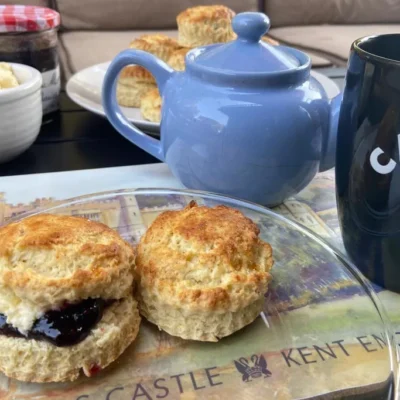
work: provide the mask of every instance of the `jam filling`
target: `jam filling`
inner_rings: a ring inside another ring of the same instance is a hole
[[[67,304],[60,309],[48,311],[40,318],[36,320],[31,330],[25,336],[15,328],[6,322],[6,316],[0,313],[0,334],[11,337],[25,338],[46,341],[58,347],[71,346],[77,344],[85,339],[102,317],[105,309],[112,302],[101,299],[88,299],[76,304]]]

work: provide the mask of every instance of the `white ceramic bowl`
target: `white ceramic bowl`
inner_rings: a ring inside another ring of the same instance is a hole
[[[14,158],[29,148],[35,140],[39,133],[42,120],[42,102],[41,95],[42,77],[39,71],[31,67],[22,64],[10,63],[15,74],[20,84],[18,87],[0,90],[0,162],[7,162]]]

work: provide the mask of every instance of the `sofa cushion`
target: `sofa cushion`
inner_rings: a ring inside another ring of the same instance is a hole
[[[56,0],[57,7],[62,17],[63,28],[70,29],[124,30],[129,29],[167,29],[176,27],[176,17],[178,13],[187,8],[196,5],[205,4],[214,4],[216,0],[171,0],[165,1],[153,0]],[[227,5],[237,12],[253,10],[257,10],[257,0],[223,0],[217,2]]]
[[[400,24],[389,24],[385,25],[331,25],[309,26],[284,27],[271,29],[270,34],[272,37],[284,43],[301,48],[305,50],[314,51],[337,64],[345,66],[349,53],[352,42],[359,38],[375,34],[396,33],[400,33]]]
[[[45,7],[50,7],[51,5],[51,0],[1,0],[1,4],[4,5],[29,5]]]
[[[60,54],[63,66],[64,77],[67,79],[74,73],[82,69],[98,63],[108,61],[115,57],[118,53],[128,47],[131,40],[145,33],[151,33],[151,31],[122,31],[118,32],[92,31],[73,31],[60,33]],[[314,66],[327,66],[332,65],[330,61],[316,55],[310,54]],[[170,30],[162,32],[172,37],[177,37],[177,31]]]
[[[307,51],[307,53],[311,60],[313,69],[314,68],[319,68],[332,66],[332,61],[319,54],[316,52],[311,51]]]
[[[339,24],[363,24],[386,23],[400,23],[400,0],[265,0],[265,11],[270,18],[273,27],[295,25]]]

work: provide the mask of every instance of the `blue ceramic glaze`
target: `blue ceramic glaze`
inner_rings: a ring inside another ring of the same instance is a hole
[[[116,129],[127,139],[169,165],[173,173],[186,187],[231,195],[269,206],[279,204],[302,189],[312,180],[316,173],[334,167],[338,114],[342,96],[330,101],[320,84],[310,76],[310,60],[308,56],[296,49],[280,46],[274,47],[260,41],[260,37],[269,29],[269,19],[262,13],[242,13],[234,18],[233,27],[239,38],[231,43],[196,48],[187,54],[185,72],[175,72],[166,64],[150,54],[135,50],[124,51],[115,58],[108,69],[103,86],[103,104],[107,117]],[[117,104],[115,94],[116,79],[122,68],[131,64],[140,64],[155,76],[163,100],[160,142],[146,135],[126,120]]]

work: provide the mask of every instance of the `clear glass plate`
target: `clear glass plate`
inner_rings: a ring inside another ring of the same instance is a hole
[[[275,262],[272,272],[273,280],[265,297],[264,311],[256,321],[242,330],[216,343],[204,343],[182,340],[160,331],[150,323],[143,321],[138,339],[116,362],[90,379],[83,377],[76,382],[61,384],[27,384],[0,377],[0,399],[122,400],[151,399],[241,399],[389,399],[394,398],[397,360],[393,337],[386,318],[378,300],[371,287],[345,258],[308,230],[271,211],[256,205],[217,195],[196,192],[160,189],[140,189],[105,193],[77,198],[45,210],[46,212],[80,216],[102,222],[115,229],[130,243],[135,244],[158,214],[166,210],[184,208],[193,198],[200,204],[211,206],[223,204],[239,209],[259,225],[262,239],[272,244]]]

